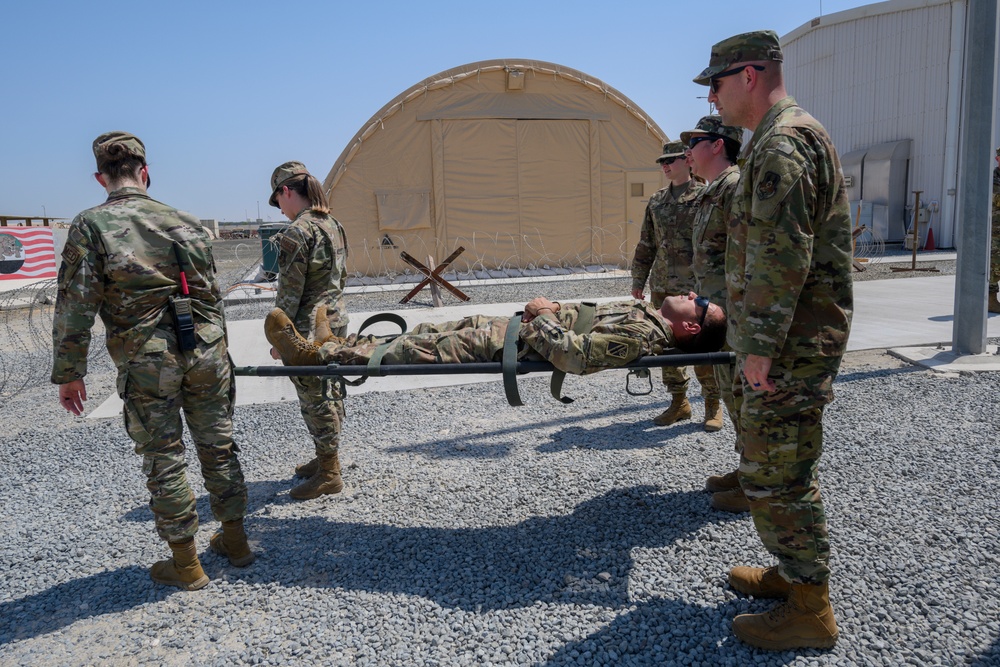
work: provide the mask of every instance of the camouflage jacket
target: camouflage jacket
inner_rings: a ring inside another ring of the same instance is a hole
[[[61,384],[86,376],[92,326],[98,313],[105,326],[107,348],[114,363],[120,367],[135,356],[158,327],[174,327],[168,298],[181,295],[180,270],[174,251],[175,242],[183,260],[197,334],[208,343],[223,337],[225,324],[209,236],[196,218],[152,199],[139,188],[126,187],[111,192],[106,202],[77,215],[70,227],[58,276],[58,291],[53,323],[53,358],[52,383]]]
[[[821,125],[788,96],[769,109],[740,156],[741,174],[733,204],[726,258],[728,298],[728,344],[737,352],[773,358],[839,356],[845,352],[853,309],[851,223],[842,169],[833,143]]]
[[[671,295],[687,293],[693,288],[694,278],[691,270],[692,248],[692,230],[698,197],[704,186],[692,179],[682,186],[663,188],[652,195],[647,205],[639,241],[636,247],[631,269],[633,290],[643,289],[648,278],[651,291]]]
[[[629,300],[600,304],[596,306],[593,322],[589,333],[575,335],[573,328],[579,315],[580,304],[560,304],[560,310],[554,314],[541,315],[522,325],[519,336],[529,346],[520,356],[524,357],[533,350],[560,370],[568,373],[580,375],[623,366],[642,356],[662,354],[664,350],[674,346],[673,332],[655,307],[644,301]]]
[[[330,215],[317,213],[308,208],[303,209],[287,229],[275,237],[278,247],[279,283],[275,305],[284,310],[303,334],[314,329],[313,315],[317,306],[326,303],[331,328],[335,329],[348,323],[343,291],[346,281],[347,242],[345,233],[340,223]]]
[[[1000,220],[1000,167],[996,167],[993,171],[992,200],[992,208],[993,224],[995,228]]]
[[[726,304],[725,260],[729,220],[732,201],[739,178],[739,169],[735,164],[726,169],[703,190],[699,199],[698,213],[695,218],[693,233],[693,254],[692,265],[695,281],[694,291],[718,304]]]

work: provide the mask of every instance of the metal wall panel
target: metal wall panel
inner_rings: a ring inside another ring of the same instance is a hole
[[[903,139],[913,139],[906,193],[901,194],[912,207],[912,190],[922,190],[921,202],[942,201],[947,196],[944,171],[947,116],[948,71],[952,31],[951,2],[929,0],[919,3],[903,1],[884,3],[888,9],[878,14],[879,8],[865,7],[822,18],[819,26],[799,28],[783,40],[787,89],[802,105],[826,126],[841,154]],[[951,238],[938,241],[951,245]]]

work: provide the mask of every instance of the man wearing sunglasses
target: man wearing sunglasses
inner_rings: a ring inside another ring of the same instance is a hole
[[[728,343],[736,353],[742,392],[737,398],[742,444],[739,478],[764,547],[777,559],[777,565],[766,569],[738,567],[730,571],[729,584],[744,594],[784,600],[769,613],[740,615],[733,621],[734,632],[741,640],[765,649],[831,648],[839,635],[829,599],[829,540],[817,471],[822,445],[823,408],[833,400],[833,386],[847,342],[853,308],[851,222],[841,166],[832,141],[823,127],[786,93],[782,70],[783,56],[777,35],[769,30],[733,36],[713,46],[709,66],[693,80],[710,88],[709,97],[725,123],[754,131],[741,157],[741,173],[732,207],[726,256]]]
[[[691,178],[691,170],[685,158],[685,144],[675,140],[664,145],[663,154],[657,159],[668,181],[668,185],[651,196],[647,205],[639,241],[636,247],[632,264],[632,297],[642,299],[648,278],[651,303],[658,307],[666,296],[687,295],[694,287],[694,277],[691,269],[692,251],[692,228],[698,198],[703,186]],[[671,404],[652,421],[657,425],[666,426],[692,417],[692,409],[687,397],[689,379],[683,367],[664,367],[661,374],[663,383],[671,394]],[[712,366],[699,366],[694,369],[702,388],[702,394],[705,400],[705,431],[719,431],[722,425],[719,394]]]
[[[526,303],[518,337],[518,359],[546,360],[562,372],[581,375],[624,366],[642,356],[662,354],[669,348],[677,348],[690,353],[716,351],[724,344],[726,321],[724,310],[692,292],[665,298],[658,309],[641,299],[596,304],[590,324],[580,333],[576,322],[581,315],[580,304],[554,302],[541,296]],[[321,307],[317,312],[314,342],[304,340],[282,309],[275,308],[265,320],[265,335],[287,366],[336,364],[366,365],[374,355],[381,354],[381,364],[400,364],[467,363],[501,361],[509,318],[473,315],[455,322],[419,324],[409,332],[393,337],[351,335],[345,339],[331,335]]]
[[[694,174],[708,183],[699,198],[698,212],[694,221],[692,266],[697,292],[720,304],[726,302],[725,259],[730,206],[739,176],[739,168],[735,165],[742,143],[742,129],[725,125],[719,115],[708,115],[700,119],[694,129],[681,133],[681,140],[688,146],[686,155]],[[748,501],[739,484],[738,469],[723,475],[711,475],[706,482],[706,490],[713,492],[711,503],[716,510],[738,513],[750,511]],[[739,453],[739,424],[733,389],[734,367],[728,364],[712,366],[720,393],[736,431],[735,450]]]

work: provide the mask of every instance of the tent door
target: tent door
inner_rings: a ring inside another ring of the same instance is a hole
[[[661,171],[640,171],[626,172],[625,184],[626,212],[626,219],[623,254],[630,263],[639,239],[646,209],[650,196],[663,186],[663,176]]]

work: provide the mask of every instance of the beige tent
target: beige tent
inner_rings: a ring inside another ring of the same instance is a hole
[[[562,66],[539,61],[490,60],[451,69],[420,82],[390,101],[357,133],[332,168],[324,183],[334,215],[344,224],[350,244],[349,272],[353,275],[391,275],[408,268],[399,258],[403,249],[424,263],[431,256],[438,263],[460,245],[467,249],[452,266],[459,271],[494,269],[528,269],[552,266],[626,265],[633,253],[648,196],[662,185],[663,177],[655,162],[666,136],[630,99],[600,80]]]

